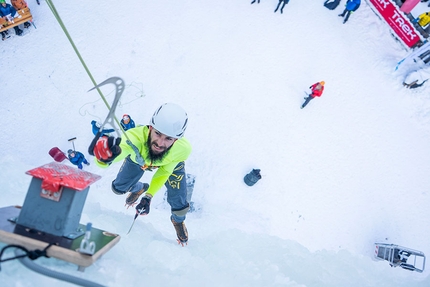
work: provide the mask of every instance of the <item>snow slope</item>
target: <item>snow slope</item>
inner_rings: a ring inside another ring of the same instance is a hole
[[[372,261],[374,242],[394,243],[430,253],[428,241],[430,168],[430,120],[429,87],[408,91],[401,86],[407,67],[394,71],[395,65],[408,54],[390,35],[389,29],[364,2],[345,25],[337,15],[344,9],[341,4],[334,12],[324,8],[321,1],[290,1],[283,14],[273,13],[278,1],[265,0],[251,6],[249,1],[144,1],[130,0],[126,4],[111,0],[79,1],[73,3],[57,1],[53,2],[97,83],[115,75],[125,79],[126,88],[116,115],[130,114],[136,123],[146,124],[156,107],[165,102],[176,102],[186,109],[190,119],[186,136],[192,144],[193,152],[186,164],[187,171],[197,176],[193,199],[201,211],[188,214],[186,222],[190,238],[186,249],[175,245],[175,232],[169,220],[170,211],[161,191],[153,199],[151,213],[146,217],[139,217],[131,233],[126,235],[135,211],[123,208],[125,198],[112,193],[109,187],[121,164],[102,170],[93,165],[85,169],[103,177],[90,188],[81,221],[123,236],[117,245],[83,273],[76,271],[76,266],[55,259],[41,258],[35,262],[49,268],[112,286],[429,286],[428,270],[421,274],[391,267],[385,262]],[[1,43],[1,114],[5,120],[1,121],[0,182],[4,196],[0,197],[0,207],[23,203],[30,179],[24,172],[52,161],[47,151],[55,145],[66,151],[70,146],[66,139],[77,136],[76,149],[85,153],[92,138],[90,120],[102,121],[108,112],[97,92],[87,92],[93,85],[63,32],[45,2],[28,1],[38,29],[30,28],[23,37],[14,36]],[[30,271],[15,260],[2,264],[2,286],[48,286],[60,282]],[[299,108],[310,85],[322,79],[327,83],[323,97],[313,100],[303,111]],[[245,186],[242,178],[253,168],[261,168],[263,178],[253,187]],[[102,88],[109,101],[113,100],[113,85]],[[151,180],[148,172],[142,180]]]

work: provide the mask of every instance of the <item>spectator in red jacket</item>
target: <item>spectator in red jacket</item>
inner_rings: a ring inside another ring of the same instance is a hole
[[[308,104],[310,100],[314,99],[316,97],[320,97],[322,94],[324,90],[325,81],[321,81],[314,84],[309,87],[311,90],[311,94],[308,95],[308,97],[304,97],[305,101],[302,105],[301,108],[302,109]]]

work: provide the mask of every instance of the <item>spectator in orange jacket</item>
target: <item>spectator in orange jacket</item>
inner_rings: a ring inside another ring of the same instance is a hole
[[[302,105],[301,108],[302,109],[308,104],[310,100],[314,99],[316,97],[320,97],[322,94],[324,90],[325,81],[321,81],[314,84],[309,87],[311,90],[311,94],[308,95],[308,97],[304,97],[305,101]]]
[[[11,3],[12,5],[17,11],[26,8],[28,8],[28,6],[25,0],[11,0]],[[24,28],[27,28],[31,26],[31,25],[28,21],[24,23]]]

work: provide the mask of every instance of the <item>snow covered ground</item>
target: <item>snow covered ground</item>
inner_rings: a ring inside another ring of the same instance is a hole
[[[109,286],[430,286],[429,271],[419,274],[373,261],[373,242],[400,244],[429,254],[430,120],[429,86],[407,91],[402,85],[407,66],[395,71],[396,63],[409,54],[390,35],[388,26],[375,15],[364,1],[345,25],[337,15],[343,11],[343,2],[334,12],[324,8],[321,1],[310,0],[290,1],[282,14],[273,12],[278,0],[265,0],[251,6],[249,1],[147,1],[74,1],[53,2],[97,83],[115,75],[124,79],[126,87],[116,116],[128,113],[138,124],[146,124],[156,107],[165,102],[176,102],[186,109],[190,118],[186,136],[193,145],[193,152],[186,164],[187,171],[197,176],[193,199],[199,211],[188,215],[186,222],[190,239],[187,247],[177,247],[168,205],[163,202],[163,190],[154,197],[150,214],[137,220],[130,235],[126,234],[132,222],[134,210],[124,208],[125,197],[114,195],[109,188],[121,164],[102,170],[93,165],[85,169],[103,177],[90,187],[81,222],[122,235],[121,241],[82,274],[75,265],[51,258],[40,258],[34,262],[49,268]],[[1,62],[1,106],[0,165],[1,207],[23,203],[31,178],[24,172],[52,161],[47,151],[55,145],[66,151],[71,146],[67,139],[77,136],[76,149],[85,153],[92,138],[90,120],[103,120],[108,111],[96,92],[87,92],[93,85],[46,3],[29,0],[37,29],[30,28],[22,38],[14,35],[0,44]],[[50,286],[61,281],[34,273],[15,260],[1,264],[1,286]],[[325,93],[302,110],[299,108],[310,85],[322,79],[326,82]],[[254,168],[260,168],[263,177],[253,188],[243,184],[243,176]],[[113,100],[113,87],[106,86],[102,90],[109,100]],[[143,179],[150,180],[150,172]]]

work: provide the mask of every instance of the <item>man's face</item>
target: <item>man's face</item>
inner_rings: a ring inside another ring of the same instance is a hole
[[[152,163],[160,162],[163,158],[169,151],[171,147],[176,140],[175,138],[170,137],[163,134],[157,130],[151,127],[150,126],[150,131],[148,139],[146,143],[147,146],[149,151],[149,156],[151,160]]]
[[[124,119],[123,120],[125,124],[128,124],[130,120],[131,119],[127,116],[122,118]]]
[[[151,127],[150,130],[150,139],[149,137],[150,143],[150,147],[153,154],[159,155],[167,151],[173,144],[176,140],[175,138],[170,137],[163,134],[157,130]]]

